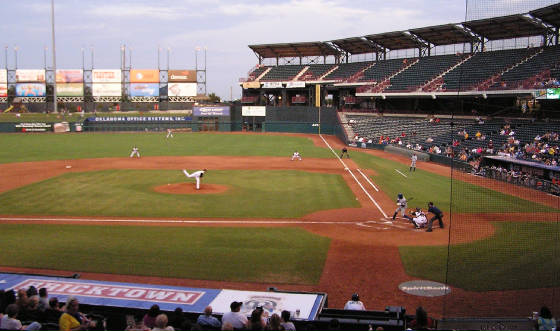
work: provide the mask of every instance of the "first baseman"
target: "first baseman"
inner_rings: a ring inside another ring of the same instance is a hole
[[[201,179],[204,175],[207,170],[207,169],[200,170],[192,173],[190,174],[184,169],[183,168],[183,172],[187,177],[196,179],[196,189],[199,190],[200,188],[200,183]]]
[[[134,146],[130,155],[130,158],[134,157],[136,155],[139,159],[140,157],[139,148],[135,146]]]
[[[295,151],[292,156],[291,160],[293,161],[297,159],[297,160],[302,161],[302,159],[299,153],[300,152]]]
[[[407,200],[406,199],[401,192],[398,194],[397,205],[397,209],[396,209],[392,218],[394,221],[397,215],[400,210],[402,217],[404,217],[406,213],[407,204]]]

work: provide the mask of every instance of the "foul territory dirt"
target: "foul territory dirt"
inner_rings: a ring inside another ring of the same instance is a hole
[[[11,272],[29,272],[67,275],[78,271],[83,279],[90,279],[162,284],[193,287],[222,288],[263,291],[272,285],[281,290],[315,291],[328,293],[328,307],[341,308],[354,292],[358,292],[369,310],[382,310],[389,305],[405,306],[412,314],[416,306],[422,306],[435,317],[449,316],[524,316],[530,314],[528,308],[537,309],[551,300],[551,289],[538,289],[513,291],[471,292],[452,287],[452,293],[445,297],[422,297],[406,294],[398,289],[399,284],[416,279],[405,272],[398,250],[399,246],[445,245],[473,241],[493,235],[492,221],[545,221],[557,218],[546,213],[517,215],[501,214],[452,215],[452,219],[445,218],[446,229],[435,228],[432,233],[412,230],[410,224],[400,221],[401,227],[384,227],[382,210],[391,216],[395,206],[393,197],[366,187],[370,196],[366,195],[351,173],[345,169],[337,159],[311,159],[304,156],[303,161],[291,161],[289,157],[158,157],[90,159],[0,164],[0,193],[69,172],[81,172],[106,169],[209,169],[208,177],[213,170],[236,169],[287,169],[340,174],[354,193],[362,207],[320,211],[301,217],[300,222],[287,225],[269,224],[268,226],[286,226],[299,227],[316,234],[331,238],[331,244],[322,276],[318,284],[312,285],[224,282],[215,281],[85,273],[75,270],[62,271],[14,268],[0,266],[0,271]],[[426,162],[418,162],[418,168],[511,194],[546,205],[557,207],[559,202],[557,197],[507,184],[458,172],[453,172],[450,168]],[[196,189],[194,180],[185,178],[185,182],[163,184],[152,189],[165,194],[222,194],[230,188],[225,185],[205,184],[203,177],[200,191]],[[406,164],[410,161],[406,157],[378,151],[366,152]],[[327,141],[337,152],[343,146],[337,138],[326,136]],[[357,166],[351,159],[343,159],[357,178]],[[319,136],[307,136],[320,147],[327,147]],[[150,226],[198,226],[181,224],[150,223]],[[4,215],[4,222],[13,223],[18,215]],[[244,221],[258,222],[258,226],[266,226],[265,220],[252,219]],[[42,222],[38,216],[37,220],[17,221],[29,223]],[[373,170],[366,170],[367,174],[375,176]],[[361,180],[362,186],[370,185]],[[357,150],[349,149],[350,155]],[[371,200],[378,202],[379,209]],[[105,223],[108,227],[116,223]],[[246,223],[238,226],[252,226]],[[453,235],[448,232],[451,227]]]

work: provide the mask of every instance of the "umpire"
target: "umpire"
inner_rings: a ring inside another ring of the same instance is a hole
[[[440,209],[434,206],[433,202],[429,202],[428,205],[428,212],[429,212],[435,215],[429,220],[428,224],[428,228],[425,232],[432,232],[432,229],[433,221],[437,219],[439,223],[440,228],[444,229],[443,218],[443,214]]]

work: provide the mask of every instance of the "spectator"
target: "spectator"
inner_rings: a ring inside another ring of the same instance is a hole
[[[291,315],[290,311],[284,310],[281,313],[281,323],[284,328],[284,330],[289,331],[295,331],[296,329],[294,324],[290,320]]]
[[[33,331],[41,329],[41,324],[37,322],[34,322],[28,325],[24,326],[22,325],[21,321],[16,318],[19,312],[19,308],[17,304],[9,304],[6,309],[6,313],[0,321],[0,329],[9,330],[24,330]]]
[[[29,301],[26,290],[22,289],[19,289],[17,292],[17,296],[16,303],[18,306],[19,311],[22,311],[26,309],[28,304],[29,304]]]
[[[90,327],[94,327],[95,323],[90,321],[86,316],[79,311],[79,303],[77,299],[72,297],[70,297],[67,299],[65,311],[61,316],[59,320],[59,327],[60,331],[67,331],[86,330]]]
[[[204,310],[204,314],[200,315],[197,320],[197,324],[201,326],[202,327],[206,327],[219,328],[222,326],[221,323],[216,317],[212,316],[212,314],[213,310],[211,306],[207,306]]]
[[[244,314],[240,313],[240,311],[242,304],[241,302],[233,301],[230,305],[230,312],[225,313],[222,317],[222,323],[224,328],[227,322],[235,329],[244,329],[249,325],[247,317]]]
[[[415,319],[413,320],[409,323],[409,327],[413,330],[429,330],[429,329],[434,327],[434,321],[430,318],[428,316],[426,311],[420,306],[416,309]]]
[[[264,330],[266,326],[266,322],[263,319],[263,313],[264,311],[262,307],[256,307],[258,308],[254,309],[251,315],[249,323],[249,330],[259,331],[260,330]]]
[[[126,331],[151,331],[151,329],[147,327],[143,324],[143,316],[144,315],[140,314],[136,316],[131,316],[130,320],[127,319],[127,326],[125,330]]]
[[[232,324],[228,322],[222,325],[222,330],[225,331],[233,331],[234,329]]]
[[[144,315],[143,321],[144,325],[151,329],[155,326],[155,321],[156,317],[160,314],[160,310],[159,305],[155,304],[150,307],[150,308],[148,312]]]
[[[347,301],[347,302],[344,307],[344,310],[366,310],[365,305],[360,301],[359,296],[357,293],[354,293],[351,298],[351,300]]]
[[[552,330],[557,327],[556,326],[556,321],[552,316],[552,314],[548,307],[544,306],[542,308],[541,306],[540,314],[536,322],[537,322],[538,330]]]
[[[63,312],[60,307],[58,299],[56,297],[52,297],[49,301],[49,307],[45,310],[43,318],[44,321],[50,323],[56,323],[58,324],[60,317],[61,316]]]
[[[27,321],[38,321],[42,320],[42,313],[39,309],[39,298],[37,295],[33,295],[29,300],[27,307],[24,311],[21,312],[20,316],[22,320]]]
[[[274,313],[270,318],[266,327],[266,330],[279,331],[285,330],[283,326],[282,325],[280,316],[278,314]]]
[[[330,320],[327,330],[340,330],[340,323],[338,319],[335,318]]]
[[[39,289],[39,305],[38,307],[40,311],[44,312],[49,306],[48,292],[46,287],[45,289],[44,287]]]
[[[157,315],[155,321],[155,325],[153,329],[152,327],[152,331],[174,331],[174,329],[172,326],[168,326],[168,319],[167,315],[162,313],[162,314]]]
[[[174,311],[174,312],[170,319],[169,324],[170,325],[176,330],[183,330],[183,327],[186,320],[184,316],[183,311],[181,307],[177,307]]]

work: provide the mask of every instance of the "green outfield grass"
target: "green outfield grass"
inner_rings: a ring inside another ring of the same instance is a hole
[[[195,133],[175,133],[174,138],[166,139],[166,133],[85,133],[63,134],[6,134],[0,135],[0,163],[50,160],[110,157],[128,157],[133,146],[138,146],[142,156],[216,155],[231,156],[278,156],[291,157],[292,153],[297,150],[303,157],[332,158],[332,154],[328,149],[315,146],[310,138],[280,135],[258,135]]]
[[[315,211],[359,206],[352,192],[340,175],[294,171],[248,171],[209,171],[203,180],[202,185],[212,183],[228,186],[229,190],[221,194],[198,194],[180,195],[155,192],[152,187],[174,183],[190,182],[194,184],[194,180],[186,178],[180,170],[107,170],[82,173],[70,173],[26,186],[1,194],[0,214],[29,215],[119,216],[128,217],[258,217],[289,218],[299,217]]]
[[[402,260],[407,274],[416,277],[445,283],[447,266],[449,271],[447,280],[449,284],[466,290],[477,291],[510,290],[555,287],[560,286],[560,280],[557,276],[560,272],[560,246],[558,242],[558,234],[560,230],[560,224],[556,223],[517,222],[513,223],[492,223],[496,228],[495,236],[467,244],[453,245],[449,247],[449,267],[447,264],[448,246],[424,247],[408,246],[399,248]]]
[[[351,156],[361,167],[375,170],[377,174],[371,178],[385,192],[396,200],[397,193],[403,193],[406,198],[413,198],[408,204],[411,208],[416,207],[427,208],[427,203],[431,201],[444,212],[449,212],[450,208],[455,212],[462,213],[485,212],[556,212],[560,210],[543,205],[458,180],[452,180],[448,177],[417,169],[414,173],[409,173],[409,167],[404,164],[374,156],[366,153],[356,152]],[[396,169],[406,175],[406,178],[394,170]]]
[[[101,226],[0,224],[0,249],[2,253],[2,265],[9,266],[73,271],[200,279],[208,280],[308,284],[318,284],[323,268],[330,240],[296,228],[234,228],[123,226]]]

